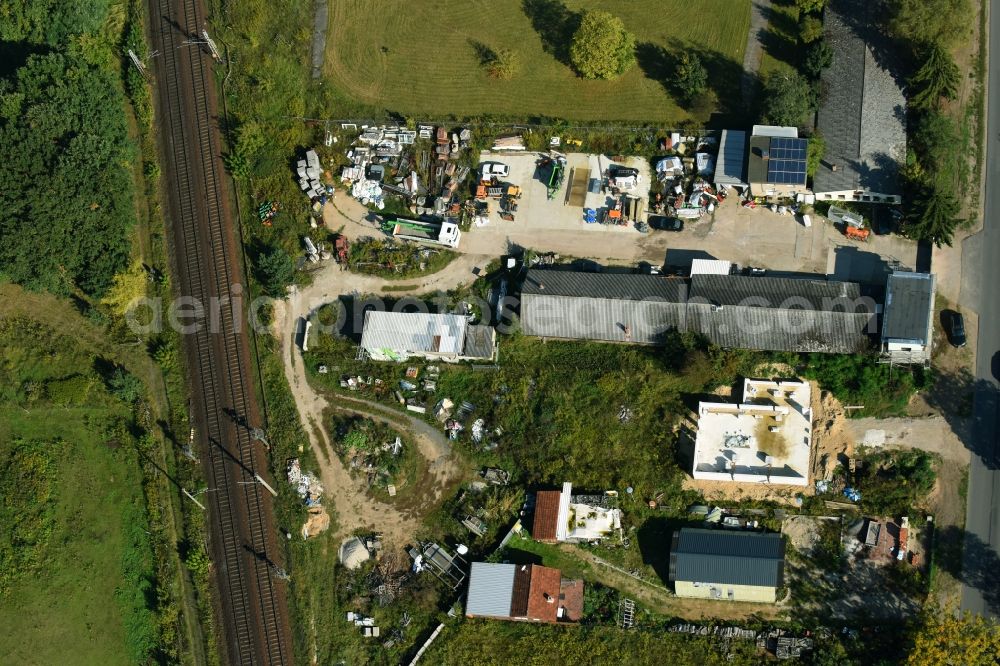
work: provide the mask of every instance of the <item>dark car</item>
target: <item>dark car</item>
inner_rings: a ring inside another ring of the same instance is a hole
[[[948,322],[948,331],[950,343],[955,347],[960,348],[966,346],[967,340],[963,314],[956,312],[951,312]]]
[[[649,217],[648,222],[649,226],[653,229],[679,232],[683,230],[684,226],[683,219],[657,215]]]

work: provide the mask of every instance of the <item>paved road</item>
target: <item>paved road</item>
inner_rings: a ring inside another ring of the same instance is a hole
[[[1000,562],[1000,474],[997,461],[998,412],[997,381],[994,370],[994,357],[1000,350],[1000,295],[996,292],[1000,281],[1000,171],[1000,49],[994,50],[991,42],[988,90],[986,165],[986,186],[983,231],[968,241],[979,246],[980,265],[972,268],[978,272],[978,303],[966,303],[979,311],[978,346],[976,361],[976,389],[971,447],[973,453],[970,471],[963,573],[962,609],[995,616],[1000,614],[998,582]],[[990,36],[1000,36],[1000,0],[990,2]]]

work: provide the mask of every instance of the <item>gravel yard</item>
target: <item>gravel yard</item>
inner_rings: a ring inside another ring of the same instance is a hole
[[[495,202],[489,224],[464,233],[458,252],[489,257],[501,256],[515,246],[593,260],[606,265],[627,265],[641,262],[687,268],[693,258],[712,258],[728,260],[744,266],[764,267],[771,271],[833,275],[836,279],[878,281],[893,261],[911,269],[916,263],[917,244],[895,235],[871,236],[867,242],[850,241],[821,216],[814,214],[811,228],[804,227],[795,216],[778,214],[762,208],[745,209],[731,196],[711,214],[696,221],[687,221],[682,232],[652,230],[644,234],[631,227],[584,223],[582,207],[564,204],[570,168],[588,169],[593,161],[596,172],[597,157],[576,153],[569,153],[566,180],[554,199],[547,199],[545,183],[535,174],[537,153],[506,155],[484,153],[482,159],[500,161],[510,166],[510,175],[505,179],[524,190],[514,222],[500,220]],[[335,200],[324,209],[327,228],[341,231],[349,237],[382,236],[371,212],[340,191]],[[640,170],[642,194],[650,183],[650,168],[644,158],[629,158],[626,164]],[[600,195],[588,194],[585,205],[598,208],[602,203]],[[611,160],[600,157],[604,169]]]

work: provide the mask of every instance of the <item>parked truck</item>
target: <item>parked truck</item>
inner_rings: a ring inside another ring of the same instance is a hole
[[[387,224],[387,229],[393,237],[429,245],[457,248],[461,237],[461,232],[457,224],[446,221],[442,222],[414,220],[405,218],[397,218]]]

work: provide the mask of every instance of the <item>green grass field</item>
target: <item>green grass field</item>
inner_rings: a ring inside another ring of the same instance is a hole
[[[63,663],[105,665],[132,663],[127,654],[123,612],[115,597],[120,578],[125,542],[122,528],[125,508],[141,501],[138,495],[140,481],[137,467],[122,465],[90,424],[103,422],[109,415],[106,409],[39,409],[26,416],[19,407],[7,407],[0,411],[0,459],[6,460],[15,436],[43,442],[50,454],[52,491],[47,522],[51,531],[46,543],[38,548],[38,568],[14,581],[0,604],[0,623],[6,628],[0,635],[0,662],[14,664],[50,664]]]
[[[713,104],[701,105],[696,113],[680,108],[666,87],[676,55],[684,50],[698,54],[708,69],[716,109],[739,112],[739,81],[749,25],[749,0],[690,0],[682,1],[636,0],[626,3],[605,0],[536,0],[489,2],[481,0],[413,0],[403,4],[385,0],[340,0],[332,5],[327,39],[326,72],[330,81],[345,95],[370,105],[409,115],[447,116],[496,115],[520,117],[543,116],[580,120],[613,120],[679,122],[689,119],[704,120]],[[636,36],[638,64],[618,81],[587,81],[577,76],[565,62],[571,35],[572,14],[590,8],[605,9],[617,15]],[[491,80],[481,68],[479,52],[483,46],[495,51],[506,48],[518,52],[522,63],[520,73],[509,82]]]
[[[135,664],[155,649],[155,621],[148,610],[153,561],[148,541],[141,475],[129,430],[130,408],[108,393],[94,369],[95,357],[77,339],[24,319],[0,319],[0,514],[3,531],[0,548],[0,664]]]

